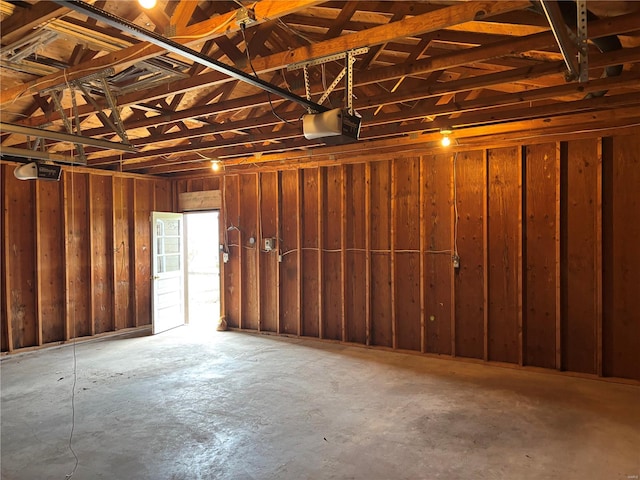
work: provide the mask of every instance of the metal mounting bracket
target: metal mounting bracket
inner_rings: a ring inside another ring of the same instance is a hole
[[[61,103],[62,90],[50,90],[50,95],[61,118],[68,134],[73,135],[74,133],[73,125],[66,113]],[[86,156],[83,145],[79,143],[75,143],[78,153],[79,158],[83,164],[87,163]],[[75,108],[75,92],[73,88],[71,90],[71,96]],[[79,122],[76,123],[78,136],[80,131]]]
[[[321,57],[318,57],[314,59],[293,63],[287,66],[287,71],[292,71],[307,67],[344,59],[348,55],[358,55],[366,53],[369,51],[369,47],[362,47],[358,48],[339,53]]]
[[[577,34],[574,34],[564,20],[560,7],[557,0],[539,0],[564,59],[568,69],[567,80],[578,79],[579,83],[588,81],[587,15],[586,0],[576,0],[577,16]]]
[[[345,101],[346,107],[350,114],[353,115],[353,65],[356,60],[355,56],[361,54],[367,53],[369,50],[368,46],[346,51],[341,53],[318,58],[307,61],[294,63],[287,67],[288,71],[303,69],[306,96],[307,100],[311,101],[310,84],[308,70],[308,66],[320,65],[332,61],[345,59],[345,66],[326,90],[317,102],[320,106],[324,102],[337,86],[342,79],[346,75]],[[308,113],[312,113],[311,108]]]

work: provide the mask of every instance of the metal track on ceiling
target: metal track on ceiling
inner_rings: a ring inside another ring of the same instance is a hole
[[[161,35],[138,26],[126,20],[87,3],[77,0],[52,0],[57,4],[87,15],[91,18],[105,23],[113,27],[132,34],[140,39],[154,44],[166,50],[177,54],[212,69],[276,95],[299,104],[305,108],[320,113],[328,111],[328,108],[313,102],[247,73],[232,66],[224,64]]]

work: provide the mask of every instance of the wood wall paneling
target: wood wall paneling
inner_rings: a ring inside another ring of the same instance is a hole
[[[240,190],[243,194],[239,197],[241,222],[240,227],[242,234],[242,268],[240,273],[242,314],[242,328],[258,330],[260,308],[259,301],[259,292],[258,257],[259,253],[258,224],[258,179],[257,174],[245,174],[240,176]]]
[[[602,345],[603,349],[603,373],[608,376],[640,379],[640,251],[637,246],[640,235],[640,196],[637,189],[640,184],[640,137],[636,135],[628,135],[607,139],[603,147],[603,199],[606,203],[603,210],[603,246],[604,260]]]
[[[555,243],[556,245],[556,185],[559,180],[556,175],[559,153],[556,143],[546,143],[527,147],[525,153],[525,176],[526,180],[525,199],[526,238],[524,243],[526,255],[524,260],[525,270],[524,333],[524,364],[548,368],[556,368],[556,311],[557,289]]]
[[[41,319],[42,337],[43,344],[64,340],[65,312],[65,279],[64,240],[63,190],[60,182],[38,182],[36,186],[38,213],[38,254],[36,258],[38,264],[39,314]]]
[[[338,340],[342,340],[342,312],[343,298],[341,252],[342,224],[342,205],[343,171],[340,166],[322,168],[325,177],[323,195],[324,208],[321,213],[323,217],[323,230],[322,234],[323,250],[322,278],[323,302],[323,313],[322,324],[323,338]]]
[[[136,286],[132,281],[134,271],[128,267],[134,263],[138,269],[150,269],[150,254],[134,256],[133,245],[151,250],[148,239],[150,233],[148,215],[155,202],[171,206],[171,181],[159,179],[141,179],[116,173],[97,172],[75,167],[64,167],[61,182],[19,181],[13,175],[14,163],[1,162],[0,185],[2,193],[2,237],[2,352],[47,344],[149,323],[150,296],[143,293],[150,288],[149,273],[142,274]],[[8,326],[19,315],[26,317]],[[134,213],[141,221],[134,226]],[[18,252],[18,259],[12,258],[11,252]],[[138,312],[138,323],[135,322],[134,312]]]
[[[150,227],[150,216],[154,208],[155,201],[154,196],[157,191],[157,183],[149,180],[136,179],[135,183],[134,240],[133,251],[134,259],[135,311],[135,326],[151,324],[151,318],[151,267],[152,242]]]
[[[134,200],[134,178],[119,178],[115,177],[113,185],[114,211],[113,238],[114,254],[114,265],[115,305],[114,309],[115,317],[115,329],[118,330],[135,326],[133,292],[131,265],[133,256],[131,250],[134,246],[131,241],[133,224]]]
[[[320,337],[319,322],[319,260],[321,256],[319,250],[320,246],[319,223],[319,169],[303,169],[302,174],[302,241],[302,325],[301,335],[313,337]]]
[[[371,215],[371,228],[370,232],[371,254],[371,345],[391,347],[393,345],[392,330],[391,299],[391,256],[390,252],[391,206],[391,163],[387,161],[371,163],[370,209]]]
[[[3,191],[6,211],[4,221],[5,263],[6,275],[5,282],[8,324],[8,346],[10,350],[37,345],[38,339],[36,281],[36,255],[35,200],[34,196],[35,188],[34,182],[22,181],[14,178],[12,167],[8,166],[3,170],[4,176]]]
[[[171,182],[168,180],[157,180],[153,181],[154,195],[153,211],[170,212],[174,211],[172,203],[172,191]]]
[[[601,152],[599,139],[586,139],[568,142],[563,145],[561,158],[562,226],[562,236],[561,255],[562,259],[561,278],[562,284],[561,335],[562,369],[593,374],[597,373],[598,345],[597,336],[598,326],[601,322],[601,302],[598,285],[601,279],[599,244],[602,240],[599,226],[601,214]]]
[[[396,325],[397,348],[421,351],[421,345],[420,260],[420,191],[419,178],[420,158],[407,158],[405,159],[396,159],[393,164],[395,171],[395,205],[393,218],[395,235],[394,261]]]
[[[489,360],[514,363],[520,363],[521,347],[521,334],[519,322],[519,257],[520,246],[519,225],[521,202],[520,186],[521,176],[521,155],[518,147],[488,150],[488,231],[489,283],[488,356]]]
[[[102,333],[114,330],[113,297],[113,210],[113,192],[112,177],[104,176],[89,176],[90,198],[90,231],[91,279],[91,286],[93,334]]]
[[[8,328],[7,297],[7,291],[8,287],[7,280],[7,272],[6,268],[8,253],[8,237],[5,227],[5,223],[8,222],[8,197],[6,194],[5,179],[11,168],[10,166],[0,163],[0,213],[2,217],[0,221],[0,314],[0,351],[5,352],[9,350],[9,343],[10,328]]]
[[[269,252],[260,250],[260,261],[259,265],[260,281],[260,331],[277,332],[278,313],[277,308],[278,289],[277,280],[278,260],[277,241],[276,249]],[[278,207],[278,175],[274,172],[265,172],[260,175],[260,216],[259,221],[261,238],[278,238],[278,221],[277,217]]]
[[[365,222],[365,164],[346,165],[346,181],[345,185],[346,195],[345,221],[346,229],[346,269],[345,273],[346,287],[345,291],[346,323],[346,341],[364,344],[367,336],[366,325],[366,303],[367,299],[366,290],[366,262],[365,239],[366,235]]]
[[[425,183],[423,196],[425,225],[423,226],[425,238],[425,277],[423,281],[424,288],[425,308],[426,352],[452,355],[452,330],[451,326],[452,304],[451,280],[453,247],[451,243],[453,226],[451,221],[453,162],[451,154],[423,157],[425,175],[423,177]]]
[[[456,356],[484,359],[484,268],[484,211],[483,204],[485,197],[486,176],[484,155],[482,151],[459,153],[456,159],[456,195],[458,216],[457,233],[457,247],[460,260],[460,268],[454,272],[455,284]]]
[[[294,170],[280,172],[280,234],[282,255],[282,262],[280,262],[280,272],[279,303],[280,307],[279,332],[287,334],[298,335],[299,309],[298,288],[298,255],[297,257],[299,210],[297,203],[298,199],[298,172]]]
[[[228,326],[234,328],[240,328],[241,306],[241,296],[240,270],[242,250],[241,246],[241,236],[239,228],[240,221],[239,198],[240,194],[239,185],[239,176],[224,176],[223,205],[223,235],[226,230],[227,246],[229,257],[228,262],[223,265],[225,314]]]
[[[90,239],[88,228],[89,204],[89,178],[87,173],[64,172],[64,182],[66,202],[66,212],[65,216],[67,237],[66,257],[67,273],[67,312],[68,338],[72,338],[91,335],[92,331],[92,317],[91,300]]]

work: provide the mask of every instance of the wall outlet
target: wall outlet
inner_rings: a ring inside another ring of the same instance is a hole
[[[223,263],[228,263],[229,259],[229,253],[227,252],[223,252]]]
[[[265,252],[269,252],[275,249],[275,238],[263,238],[263,249]]]
[[[458,255],[454,254],[452,257],[452,260],[453,266],[456,270],[457,269],[460,267],[460,258]]]

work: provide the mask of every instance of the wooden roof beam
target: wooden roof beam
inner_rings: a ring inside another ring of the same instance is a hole
[[[39,2],[26,8],[16,8],[11,15],[0,22],[0,30],[2,37],[1,41],[3,45],[10,44],[24,36],[43,23],[61,16],[68,12],[68,8],[60,6],[52,2]]]
[[[162,48],[147,42],[142,42],[132,46],[92,60],[90,64],[81,64],[15,87],[0,91],[0,105],[13,101],[22,96],[56,86],[66,81],[71,81],[86,75],[87,70],[94,71],[114,67],[122,68],[145,60],[164,53]],[[241,29],[235,22],[236,10],[185,28],[183,33],[179,36],[172,37],[173,41],[185,45],[198,43]],[[318,0],[292,0],[285,2],[274,0],[263,0],[256,3],[254,10],[258,22],[272,20],[318,3]]]
[[[505,106],[510,106],[562,96],[572,93],[587,93],[609,88],[614,85],[618,88],[633,87],[640,81],[640,73],[629,73],[615,83],[610,79],[601,79],[578,85],[571,84],[525,92],[487,97],[481,101],[473,99],[456,104],[430,105],[412,110],[410,117],[404,112],[380,115],[364,122],[361,139],[370,138],[374,135],[382,135],[378,126],[391,125],[389,134],[402,132],[398,128],[398,123],[423,119],[428,116],[443,116],[455,113],[468,113],[456,119],[455,125],[474,125],[486,123],[514,121],[533,116],[556,116],[578,111],[629,106],[629,99],[622,95],[531,107],[523,111],[519,108],[504,109]],[[248,143],[255,143],[301,137],[298,128],[287,127],[278,131],[258,135],[250,134],[245,137],[220,142],[216,141],[203,142],[194,147],[174,146],[134,153],[128,153],[88,160],[90,165],[99,165],[117,162],[124,158],[125,163],[151,157],[181,152],[227,148]],[[214,125],[200,129],[203,134],[220,133],[252,127],[276,124],[270,115],[257,118],[251,118],[223,125]],[[421,124],[419,130],[436,129],[449,124],[450,119],[442,119]],[[409,131],[415,131],[416,127],[412,124]],[[289,141],[289,146],[294,145]]]
[[[197,6],[199,2],[191,0],[180,0],[174,11],[171,16],[170,21],[171,26],[175,27],[176,31],[181,34],[190,21]]]

